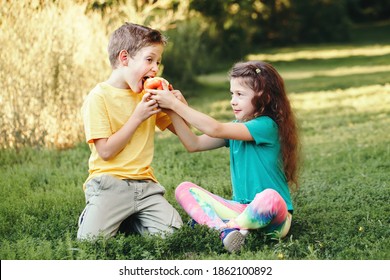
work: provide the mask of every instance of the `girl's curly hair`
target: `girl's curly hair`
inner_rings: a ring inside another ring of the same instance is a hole
[[[283,167],[287,181],[291,189],[295,190],[299,188],[298,181],[299,151],[300,149],[298,134],[298,130],[294,114],[291,107],[290,102],[287,96],[283,79],[271,64],[259,61],[250,61],[246,62],[239,62],[235,64],[230,72],[230,78],[239,78],[243,79],[243,83],[255,92],[255,96],[252,101],[255,108],[255,113],[253,118],[260,116],[268,116],[274,120],[277,124],[279,129],[279,138],[280,138]]]

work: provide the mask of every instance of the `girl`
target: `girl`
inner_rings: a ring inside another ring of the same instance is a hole
[[[229,123],[221,123],[210,117],[191,108],[165,91],[150,91],[154,100],[158,103],[159,107],[167,109],[179,138],[189,152],[203,151],[226,146],[230,148],[230,165],[233,194],[232,200],[226,200],[190,182],[183,182],[176,189],[176,199],[193,220],[221,231],[221,239],[226,249],[231,252],[238,251],[243,244],[248,230],[261,228],[277,237],[285,237],[290,229],[293,209],[289,188],[298,187],[297,177],[298,161],[298,135],[295,120],[285,89],[283,80],[271,64],[257,61],[235,63],[230,73],[230,80],[231,104],[236,120]],[[198,136],[193,133],[185,122],[189,123],[205,134]]]

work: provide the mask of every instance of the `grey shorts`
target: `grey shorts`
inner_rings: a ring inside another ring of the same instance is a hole
[[[120,226],[124,220],[131,221],[127,224],[130,228],[128,230],[140,233],[170,233],[182,225],[182,221],[177,211],[164,197],[165,190],[163,186],[150,180],[121,180],[109,175],[106,174],[96,177],[87,182],[85,192],[86,202],[86,206],[79,218],[79,226],[77,238],[81,239],[92,238],[101,235],[108,237],[116,234]]]

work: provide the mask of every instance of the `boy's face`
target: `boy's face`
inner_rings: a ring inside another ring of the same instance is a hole
[[[136,93],[140,93],[143,89],[143,83],[146,77],[153,77],[157,75],[161,61],[164,48],[163,44],[156,44],[148,46],[141,49],[136,53],[134,57],[128,57],[128,63],[125,67],[124,74],[124,78],[126,82],[132,91]]]

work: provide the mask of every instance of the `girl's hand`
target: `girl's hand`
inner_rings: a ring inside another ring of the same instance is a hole
[[[187,105],[188,105],[187,101],[186,100],[182,94],[179,90],[173,90],[172,92],[175,97],[183,103]]]
[[[151,94],[151,99],[155,100],[158,104],[159,107],[165,109],[172,109],[172,105],[176,102],[181,99],[185,101],[184,97],[183,96],[180,92],[181,91],[170,91],[166,89],[162,90],[149,90],[148,88],[147,92]]]
[[[146,89],[146,93],[147,92],[152,94],[151,98],[157,101],[158,104],[160,108],[167,109],[172,109],[172,106],[176,100],[175,99],[179,100],[180,101],[186,105],[188,105],[187,101],[179,90],[172,90],[164,84],[163,85],[163,90],[154,90]]]
[[[166,90],[149,90],[146,92],[151,93],[151,97],[150,98],[156,102],[160,108],[167,109],[172,109],[172,105],[176,102],[178,101],[174,94],[170,91]]]

